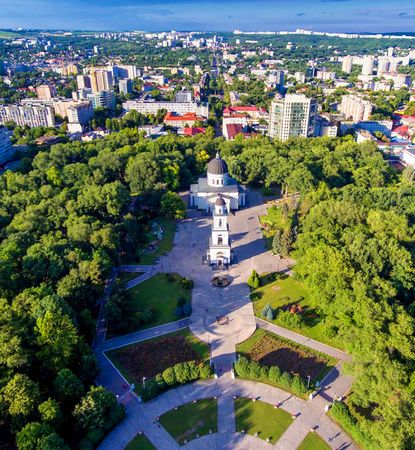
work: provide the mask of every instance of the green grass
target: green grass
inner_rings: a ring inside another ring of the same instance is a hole
[[[21,34],[16,32],[0,30],[0,39],[4,39],[23,38],[28,38],[29,36],[30,35]]]
[[[144,435],[137,435],[125,448],[125,450],[157,450],[151,443]]]
[[[261,278],[261,286],[251,294],[255,315],[261,318],[261,312],[268,303],[274,309],[282,308],[292,303],[299,304],[306,310],[304,322],[302,328],[291,327],[281,321],[277,318],[270,322],[292,330],[300,334],[332,346],[343,349],[344,347],[338,338],[329,338],[326,334],[326,326],[323,319],[315,309],[310,299],[310,295],[305,286],[301,282],[290,276],[285,276],[277,281],[268,282],[270,276],[266,275]]]
[[[176,228],[176,222],[170,219],[163,217],[158,217],[149,222],[149,226],[151,229],[151,225],[156,222],[161,226],[164,231],[163,236],[161,240],[158,245],[158,248],[154,252],[150,253],[140,253],[140,264],[147,265],[154,265],[156,258],[172,250],[173,246],[174,237]]]
[[[191,301],[191,290],[184,289],[180,283],[181,277],[177,274],[167,274],[174,280],[169,282],[169,278],[164,274],[157,274],[149,279],[130,289],[128,292],[131,298],[133,310],[140,311],[148,308],[154,311],[154,319],[147,324],[141,326],[140,329],[145,329],[178,320],[176,314],[177,300],[182,296],[186,301],[186,303]]]
[[[133,279],[138,277],[143,274],[139,272],[119,272],[117,277],[122,284],[124,284]]]
[[[276,206],[271,206],[267,211],[267,215],[260,216],[260,221],[262,228],[263,234],[266,242],[266,246],[267,250],[272,250],[272,242],[277,228],[285,230],[289,227],[290,223],[290,219],[284,219],[281,213],[281,208]]]
[[[331,448],[323,439],[314,432],[309,432],[306,437],[300,445],[297,450],[330,450]]]
[[[275,444],[285,431],[289,427],[293,420],[289,413],[279,408],[275,409],[273,405],[259,401],[255,401],[245,398],[236,398],[235,403],[236,431],[240,432],[242,430],[251,435],[258,433],[258,437],[265,440],[269,437],[270,443]]]
[[[211,429],[213,433],[217,431],[217,400],[210,398],[208,399],[199,400],[195,403],[188,403],[177,408],[177,410],[171,410],[160,417],[160,423],[172,436],[179,444],[184,444],[184,440],[190,441],[195,438],[197,433],[200,436],[208,434]]]
[[[136,385],[142,381],[136,377],[126,369],[120,361],[118,357],[120,353],[123,349],[132,348],[136,347],[138,352],[140,348],[140,344],[154,342],[156,342],[163,338],[178,335],[184,336],[186,341],[193,349],[199,357],[201,361],[207,361],[210,357],[210,349],[208,345],[199,339],[187,328],[143,341],[106,352],[106,355],[120,372],[129,383],[135,383]]]

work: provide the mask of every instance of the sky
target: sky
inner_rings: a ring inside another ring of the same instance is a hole
[[[317,31],[364,32],[415,31],[415,0],[399,0],[396,4],[389,0],[64,0],[0,0],[0,28],[18,28],[104,30],[141,30],[150,31],[169,30],[230,31],[236,29],[247,31],[263,31],[294,30],[298,28],[305,28]]]

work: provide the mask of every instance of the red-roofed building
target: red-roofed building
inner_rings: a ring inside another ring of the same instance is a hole
[[[186,136],[194,136],[200,134],[204,134],[206,131],[206,129],[201,127],[186,127],[182,129],[182,134]]]
[[[205,119],[201,116],[197,116],[196,113],[191,112],[180,115],[173,112],[168,112],[163,120],[165,124],[174,127],[183,127],[187,124],[187,127],[192,127],[196,121],[202,121]]]
[[[265,109],[261,109],[255,106],[249,105],[251,106],[235,106],[225,107],[223,111],[223,117],[230,117],[247,116],[251,118],[258,119],[262,117],[267,114]]]
[[[405,139],[411,139],[411,138],[413,134],[413,130],[412,130],[406,125],[402,125],[392,130],[392,135],[398,136]]]

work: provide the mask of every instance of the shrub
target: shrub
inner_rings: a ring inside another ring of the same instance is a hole
[[[279,311],[277,316],[276,318],[284,327],[289,328],[301,328],[303,325],[303,319],[301,315],[297,314],[293,314],[288,311]]]
[[[274,319],[274,312],[272,308],[270,308],[267,312],[266,316],[267,320],[271,320],[270,321]]]
[[[252,289],[256,289],[259,287],[260,283],[260,281],[258,273],[257,274],[256,270],[253,270],[247,281],[248,286],[252,287],[250,288]]]
[[[294,376],[291,383],[291,389],[296,393],[300,395],[302,395],[306,393],[307,392],[307,388],[305,383],[303,379],[302,378],[298,376]]]
[[[277,366],[272,366],[269,370],[269,371],[268,375],[270,380],[275,383],[279,383],[281,375],[281,371],[279,367]]]
[[[169,367],[163,371],[162,376],[166,384],[171,386],[177,383],[175,372],[173,367]]]
[[[260,378],[261,371],[261,367],[260,364],[254,361],[251,361],[249,364],[248,371],[249,369],[249,377],[253,379],[257,379]]]
[[[185,305],[186,301],[187,300],[183,297],[179,297],[177,300],[177,307],[183,307]]]
[[[182,278],[181,281],[181,286],[185,289],[189,289],[187,290],[193,289],[194,285],[194,281],[188,278]]]
[[[189,381],[190,381],[190,370],[187,362],[182,362],[184,363],[179,363],[174,366],[174,370],[177,382],[181,384],[183,384]]]
[[[234,366],[236,374],[244,378],[248,377],[249,371],[248,366],[249,368],[249,362],[248,358],[244,357],[240,357],[237,361]]]
[[[186,303],[183,307],[183,312],[184,316],[190,316],[192,312],[192,308],[191,303]]]
[[[261,312],[261,316],[262,318],[266,318],[270,310],[272,313],[272,308],[268,302],[264,307],[262,311]]]
[[[213,373],[212,367],[208,364],[204,364],[206,363],[199,365],[199,371],[200,375],[198,376],[203,379],[211,377]]]
[[[292,376],[291,374],[287,372],[283,372],[280,378],[280,381],[279,381],[282,386],[286,388],[290,388],[292,383]]]
[[[260,378],[266,380],[270,379],[269,378],[269,368],[267,366],[263,365],[262,365],[260,369]]]

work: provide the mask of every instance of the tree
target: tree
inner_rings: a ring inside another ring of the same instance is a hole
[[[38,384],[31,380],[30,380],[28,376],[23,374],[15,374],[11,380],[7,383],[2,392],[4,401],[7,406],[7,412],[11,417],[15,427],[19,427],[32,416],[33,416],[37,408],[40,398],[40,393]]]
[[[62,413],[58,403],[54,399],[50,398],[45,401],[38,406],[38,410],[40,414],[42,421],[51,425],[52,426],[56,426],[62,419]]]
[[[42,348],[38,355],[43,361],[46,367],[50,367],[57,371],[65,367],[72,356],[74,348],[78,341],[77,331],[69,317],[58,313],[54,313],[47,311],[44,316],[37,319],[36,324],[36,330],[38,335],[37,342]]]
[[[17,433],[16,442],[19,449],[26,450],[38,450],[42,449],[55,450],[69,450],[69,448],[61,437],[56,433],[50,425],[37,422],[30,422],[22,430]]]
[[[291,250],[293,242],[293,237],[292,232],[290,228],[289,228],[285,230],[284,231],[281,237],[281,252],[282,256],[287,257],[289,254]]]
[[[250,288],[252,289],[256,289],[259,287],[260,281],[259,276],[255,269],[254,269],[251,274],[247,281],[248,286],[252,287]]]
[[[179,220],[184,219],[186,214],[186,206],[185,204],[178,194],[168,191],[162,196],[161,203],[161,213],[166,216],[174,219]]]
[[[140,193],[149,190],[154,189],[158,183],[162,182],[160,167],[155,156],[147,152],[138,154],[138,155],[129,159],[126,170],[126,181],[129,181],[130,189],[133,193]]]
[[[283,234],[283,230],[279,228],[277,228],[272,242],[272,247],[273,253],[277,255],[281,255],[283,250],[282,239]]]
[[[84,386],[77,376],[69,369],[65,368],[60,371],[57,375],[55,379],[53,384],[56,395],[59,400],[65,403],[72,403],[78,400],[81,396],[84,390]]]

